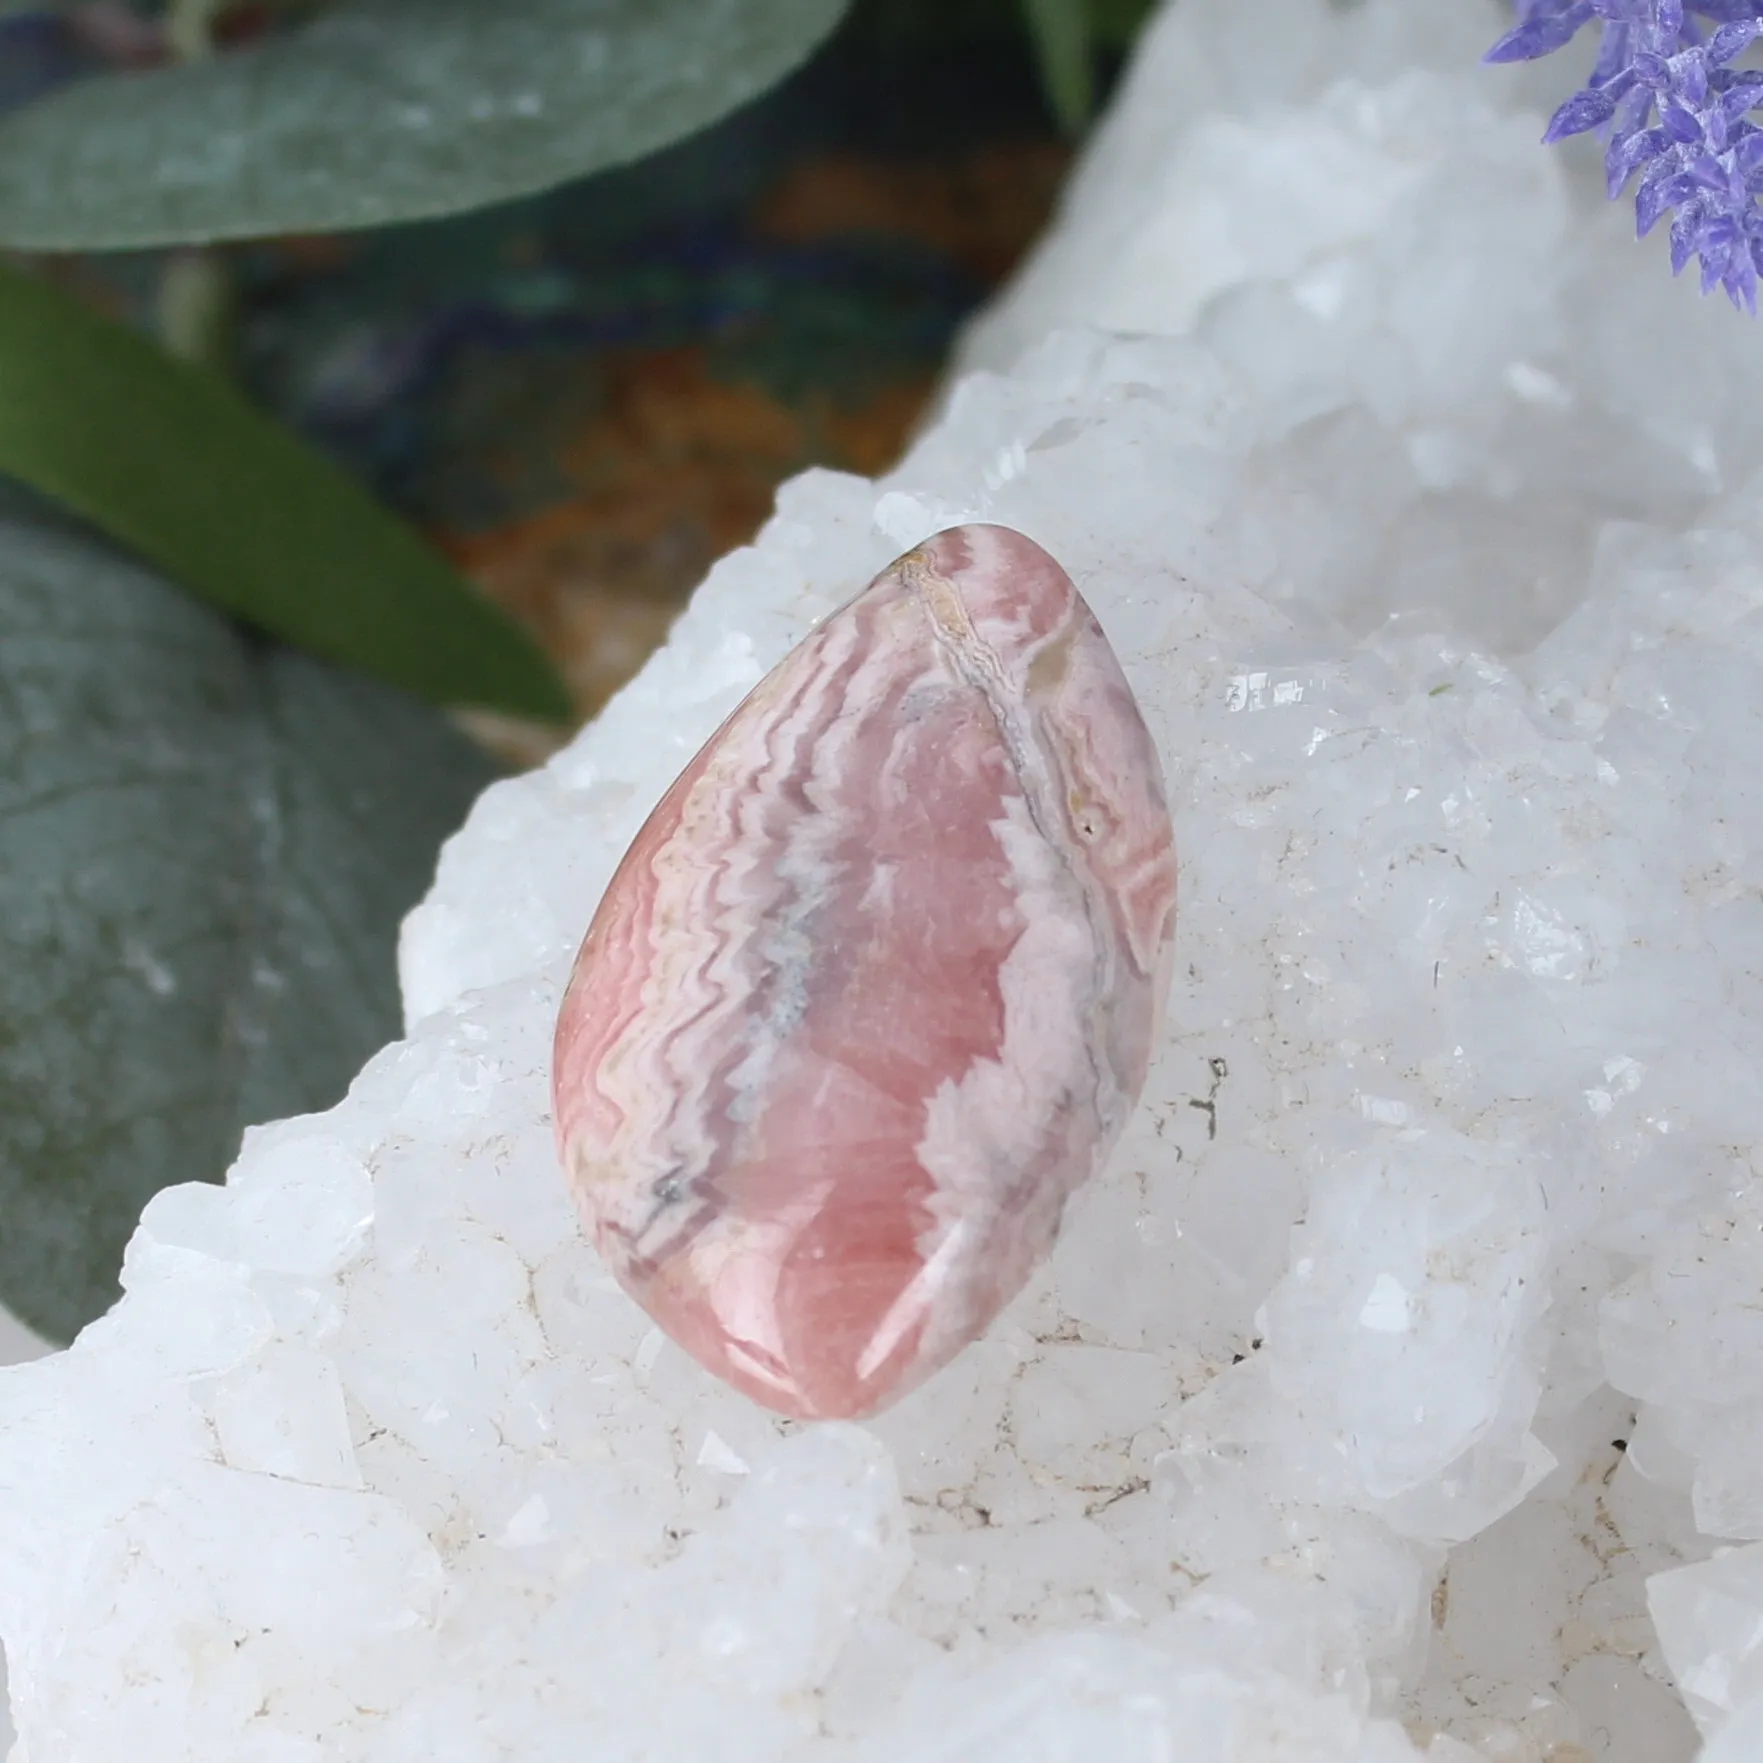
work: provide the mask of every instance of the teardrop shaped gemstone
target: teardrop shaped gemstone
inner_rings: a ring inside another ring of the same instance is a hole
[[[755,688],[675,782],[625,854],[584,940],[557,1024],[553,1084],[558,1143],[580,1207],[612,1272],[658,1324],[705,1366],[767,1407],[798,1417],[857,1417],[889,1405],[981,1333],[1052,1247],[1067,1197],[1105,1161],[1141,1091],[1166,991],[1177,885],[1173,837],[1156,749],[1112,649],[1064,570],[1034,542],[1002,526],[947,530],[901,558],[797,647]]]

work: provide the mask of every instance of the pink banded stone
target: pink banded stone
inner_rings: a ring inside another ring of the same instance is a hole
[[[636,837],[590,926],[559,1015],[553,1081],[558,1142],[579,1203],[607,1263],[628,1292],[698,1361],[764,1405],[798,1417],[858,1417],[892,1402],[932,1374],[988,1325],[1054,1243],[1066,1199],[1108,1156],[1142,1088],[1167,985],[1177,880],[1159,759],[1129,687],[1094,616],[1056,561],[1018,532],[982,524],[948,530],[901,558],[774,668],[690,763]]]

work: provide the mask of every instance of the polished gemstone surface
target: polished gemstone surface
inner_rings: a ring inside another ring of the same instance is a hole
[[[861,1416],[897,1400],[983,1331],[1052,1246],[1066,1199],[1107,1157],[1142,1088],[1167,985],[1177,886],[1173,838],[1157,754],[1119,665],[1092,613],[1056,561],[1017,531],[979,524],[945,531],[901,558],[785,658],[752,692],[673,784],[626,854],[584,939],[557,1026],[553,1088],[559,1147],[583,1213],[620,1283],[700,1362],[766,1406],[801,1417]]]

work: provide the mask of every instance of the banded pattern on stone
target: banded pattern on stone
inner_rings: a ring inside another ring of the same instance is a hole
[[[620,1283],[700,1362],[763,1404],[802,1417],[860,1416],[898,1399],[984,1330],[1052,1245],[1067,1196],[1105,1160],[1141,1091],[1167,985],[1177,883],[1173,838],[1157,754],[1115,656],[1065,571],[1033,541],[1000,526],[952,528],[901,558],[786,657],[751,693],[675,782],[627,852],[587,933],[559,1016],[553,1082],[558,1143],[583,1214]]]

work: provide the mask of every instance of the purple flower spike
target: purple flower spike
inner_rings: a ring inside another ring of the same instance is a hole
[[[1543,138],[1548,144],[1595,129],[1605,135],[1607,184],[1613,199],[1635,179],[1637,232],[1644,237],[1669,212],[1673,274],[1698,259],[1703,293],[1722,287],[1735,307],[1755,313],[1759,270],[1763,260],[1763,128],[1751,117],[1763,104],[1763,70],[1735,70],[1731,64],[1763,37],[1763,0],[1516,0],[1517,22],[1486,54],[1494,62],[1536,59],[1568,44],[1586,24],[1598,23],[1603,37],[1589,84],[1556,109]]]

